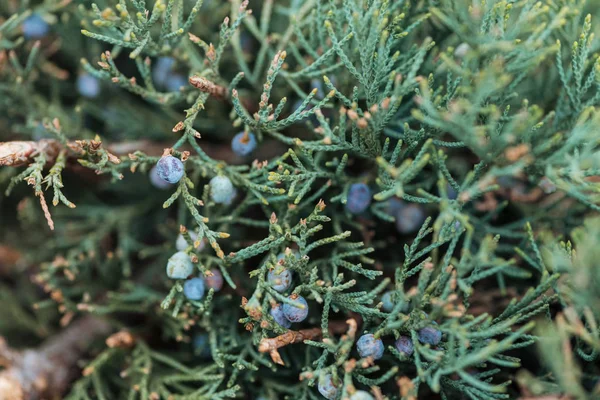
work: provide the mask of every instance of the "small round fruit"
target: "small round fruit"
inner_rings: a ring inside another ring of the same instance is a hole
[[[408,358],[409,357],[413,354],[414,350],[414,346],[412,340],[408,337],[404,336],[400,336],[396,341],[395,343],[395,347],[398,352],[404,356]]]
[[[188,254],[182,251],[178,251],[169,258],[166,269],[168,277],[172,279],[185,279],[189,276],[194,272],[194,267]]]
[[[381,339],[376,339],[373,334],[363,334],[358,340],[356,345],[359,353],[362,358],[368,357],[372,357],[376,360],[381,358],[383,356],[384,348],[383,343]]]
[[[101,88],[99,80],[95,77],[87,73],[83,73],[78,76],[76,84],[77,85],[77,89],[80,95],[87,98],[93,98],[97,97],[100,93]]]
[[[212,289],[216,292],[220,291],[222,289],[224,281],[223,276],[220,270],[216,268],[214,268],[209,271],[212,273],[212,276],[205,276],[204,279],[207,288]]]
[[[374,400],[374,397],[366,391],[359,391],[361,390],[357,391],[350,397],[350,400]]]
[[[168,156],[164,156],[158,161],[156,165],[158,176],[165,181],[172,184],[179,182],[184,175],[184,166],[181,160],[173,156],[169,155]]]
[[[350,186],[347,197],[346,209],[353,214],[359,214],[367,209],[371,202],[371,191],[367,185],[363,183],[357,183]]]
[[[442,332],[436,328],[430,327],[426,327],[421,329],[417,332],[419,341],[424,344],[428,344],[433,346],[439,344],[441,340],[442,336]]]
[[[276,304],[276,305],[272,307],[270,311],[270,315],[272,316],[276,323],[286,329],[291,327],[291,323],[285,316],[283,312],[283,308],[281,304]]]
[[[156,165],[154,166],[153,166],[149,173],[149,178],[152,185],[156,188],[161,190],[165,190],[173,186],[171,184],[160,177],[158,174]]]
[[[292,271],[286,268],[280,266],[276,266],[276,267],[269,271],[267,277],[268,282],[272,284],[273,289],[280,293],[286,291],[290,287],[292,279]]]
[[[26,39],[40,39],[47,35],[50,29],[49,24],[38,14],[33,14],[25,19],[22,24],[22,28],[23,34]]]
[[[322,396],[329,400],[334,400],[337,396],[339,389],[339,385],[337,385],[333,382],[333,378],[331,374],[327,374],[325,375],[321,375],[318,382],[318,390]]]
[[[399,211],[396,215],[396,227],[399,233],[404,234],[414,233],[419,230],[426,219],[426,215],[425,212],[421,206],[416,204],[408,204],[408,205],[399,210]]]
[[[179,234],[177,238],[175,246],[178,251],[182,251],[186,250],[189,246],[188,242],[182,234]],[[198,245],[194,247],[194,250],[199,252],[203,250],[205,246],[205,241],[201,240]],[[193,244],[195,244],[198,238],[198,236],[196,232],[190,231],[189,233],[190,237],[193,242]]]
[[[235,195],[235,190],[232,183],[230,179],[225,176],[215,176],[210,180],[211,198],[216,203],[225,204],[229,204]]]
[[[240,132],[234,136],[231,143],[231,147],[234,153],[240,156],[246,156],[252,152],[256,148],[257,144],[256,138],[254,134],[250,132]]]
[[[288,298],[296,303],[299,303],[304,307],[302,308],[292,304],[285,303],[283,306],[283,313],[286,318],[291,322],[300,322],[306,319],[309,311],[307,302],[302,296],[292,294]]]
[[[203,298],[205,291],[205,284],[203,279],[197,277],[186,281],[183,287],[183,292],[187,299],[192,300],[200,300]]]

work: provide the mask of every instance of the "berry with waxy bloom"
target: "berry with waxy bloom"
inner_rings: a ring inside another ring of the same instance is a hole
[[[50,29],[49,24],[38,14],[33,14],[25,19],[22,24],[22,28],[23,34],[26,39],[40,39],[47,35]]]
[[[178,251],[169,258],[166,269],[168,277],[172,279],[185,279],[189,276],[194,272],[194,267],[190,258],[188,254],[182,251]]]
[[[409,204],[404,207],[400,209],[396,215],[396,227],[399,233],[404,234],[414,233],[414,232],[418,231],[426,219],[427,218],[425,212],[421,206],[417,204]]]
[[[292,279],[292,272],[288,269],[278,265],[268,272],[267,279],[272,285],[273,289],[279,292],[284,292],[290,287]]]
[[[329,400],[334,400],[337,396],[339,389],[339,385],[337,385],[333,382],[333,378],[331,374],[326,374],[319,377],[318,386],[318,390],[322,396]]]
[[[224,176],[214,176],[210,181],[210,193],[212,200],[216,203],[225,204],[229,204],[235,196],[235,190],[232,183],[228,177]]]
[[[382,358],[384,351],[384,345],[381,339],[375,338],[373,334],[363,334],[358,340],[356,346],[359,353],[362,358],[368,357],[372,357],[376,360]]]
[[[296,303],[300,303],[303,307],[300,307],[293,304],[284,303],[283,308],[283,312],[285,317],[291,322],[299,322],[303,321],[307,317],[309,309],[306,301],[303,297],[296,294],[291,294],[288,298]]]
[[[283,327],[284,328],[289,328],[291,327],[291,323],[285,316],[283,312],[283,308],[281,304],[276,304],[276,305],[272,307],[270,311],[270,315],[272,316],[276,323]]]
[[[367,185],[363,183],[357,183],[350,186],[347,197],[346,209],[350,212],[354,214],[359,214],[367,209],[371,202],[371,191]]]
[[[76,83],[77,89],[80,95],[87,98],[93,98],[97,97],[100,93],[101,88],[100,85],[100,81],[95,77],[87,73],[83,73],[78,76]]]
[[[173,186],[172,185],[172,184],[168,182],[161,178],[158,174],[156,165],[154,166],[153,166],[149,173],[149,178],[151,183],[155,188],[163,190],[167,189]],[[178,250],[180,250],[179,247]]]
[[[428,344],[434,346],[440,343],[442,336],[442,332],[434,327],[424,327],[417,332],[419,341],[424,344]]]
[[[257,141],[255,135],[250,132],[240,132],[234,136],[231,143],[231,147],[234,153],[240,156],[245,156],[251,153],[255,149],[257,145]]]
[[[203,279],[196,277],[185,282],[183,288],[183,292],[187,299],[192,300],[200,300],[204,297],[205,289],[205,283]]]
[[[223,276],[220,270],[216,268],[214,268],[209,271],[212,273],[212,276],[205,276],[204,278],[207,288],[211,289],[211,288],[216,292],[220,291],[222,289],[224,281],[223,280]]]
[[[350,398],[350,400],[374,400],[374,397],[369,393],[368,392],[359,390],[360,391],[356,391]]]
[[[414,345],[412,341],[409,337],[405,336],[401,336],[396,340],[395,345],[395,347],[398,352],[406,357],[410,357],[413,354],[414,350]]]
[[[183,164],[181,160],[171,155],[167,155],[160,158],[156,165],[158,176],[165,181],[169,183],[174,184],[180,181],[184,174],[184,168]]]

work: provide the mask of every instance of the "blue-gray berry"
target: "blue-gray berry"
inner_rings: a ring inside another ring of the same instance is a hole
[[[409,337],[405,336],[401,336],[396,340],[395,345],[395,347],[398,352],[406,357],[410,357],[413,354],[414,350],[414,346],[412,341]]]
[[[257,141],[255,135],[250,132],[241,132],[236,134],[232,140],[231,145],[233,152],[240,156],[245,156],[251,153],[255,149],[257,145]]]
[[[27,18],[23,21],[22,26],[23,34],[26,39],[38,39],[42,38],[48,34],[50,27],[48,23],[38,14],[33,14]]]
[[[204,278],[207,288],[212,289],[216,292],[220,291],[222,289],[224,281],[223,280],[223,276],[220,270],[216,268],[212,268],[210,271],[212,274],[212,276],[205,276]]]
[[[229,204],[232,200],[235,195],[235,190],[232,183],[228,177],[224,176],[214,176],[210,181],[210,193],[212,200],[216,203],[225,204]]]
[[[187,299],[192,300],[200,300],[204,297],[205,289],[205,283],[203,279],[197,277],[186,281],[183,287],[183,292]]]
[[[356,391],[350,398],[350,400],[374,400],[374,397],[369,393],[365,391]]]
[[[161,178],[158,174],[156,165],[154,166],[153,166],[149,173],[149,178],[152,185],[158,189],[164,190],[169,188],[172,187],[172,184],[168,182]]]
[[[270,311],[270,315],[272,316],[276,323],[283,327],[284,328],[289,328],[291,327],[291,323],[285,316],[283,312],[283,308],[281,304],[276,304],[276,305],[272,307]]]
[[[80,95],[87,98],[94,98],[98,96],[100,92],[100,81],[95,77],[87,73],[83,73],[78,76],[76,84],[77,85],[77,89]]]
[[[303,308],[295,306],[296,305],[285,303],[283,306],[283,312],[285,317],[291,322],[300,322],[304,320],[307,316],[309,311],[307,302],[303,297],[298,295],[292,294],[288,298],[296,303],[300,303],[303,307]]]
[[[442,336],[442,332],[436,328],[430,327],[424,327],[417,332],[419,341],[424,344],[428,344],[433,346],[439,344],[441,340]]]
[[[399,311],[403,313],[407,312],[409,308],[409,304],[405,302],[401,298],[400,300],[395,300],[395,296],[400,296],[397,294],[395,294],[395,291],[388,291],[383,294],[381,298],[383,311],[387,312],[391,312],[398,301],[400,301],[402,304]]]
[[[189,246],[188,242],[182,234],[179,234],[177,238],[175,246],[178,251],[182,251],[186,250]],[[199,252],[203,250],[206,244],[204,240],[200,240],[198,245],[194,247],[194,250]],[[194,246],[198,240],[198,236],[196,232],[190,231],[189,234]]]
[[[152,74],[153,80],[156,85],[164,88],[170,75],[172,75],[172,69],[175,63],[175,59],[171,57],[159,57],[156,62],[152,70]]]
[[[195,335],[192,342],[195,354],[200,356],[206,358],[211,356],[211,351],[208,334],[206,333],[200,333]]]
[[[348,211],[354,214],[359,214],[367,209],[371,202],[371,191],[367,185],[363,183],[357,183],[350,186],[347,197],[346,207]]]
[[[359,353],[362,358],[368,357],[372,357],[376,360],[382,358],[384,351],[384,345],[381,339],[376,339],[373,334],[363,334],[358,340],[356,346]]]
[[[174,184],[180,181],[184,174],[184,167],[182,161],[174,156],[168,155],[160,158],[156,165],[157,169],[158,176],[165,181],[169,183]]]
[[[184,76],[180,74],[171,74],[167,79],[165,83],[165,87],[167,91],[174,92],[178,91],[183,87],[187,86],[188,84],[188,79]]]
[[[167,276],[172,279],[185,279],[189,276],[194,272],[194,267],[188,254],[182,251],[179,251],[169,258],[166,269]]]
[[[333,382],[333,378],[331,374],[327,374],[319,376],[318,386],[318,390],[322,396],[329,400],[333,400],[336,399],[339,389],[339,385],[337,385]]]
[[[414,233],[414,232],[418,231],[426,219],[426,215],[424,210],[423,210],[422,206],[415,204],[409,204],[404,207],[400,209],[396,215],[396,227],[399,233],[404,234]]]
[[[292,279],[292,271],[279,265],[274,268],[268,272],[267,279],[272,285],[273,289],[279,292],[284,292],[290,287]]]

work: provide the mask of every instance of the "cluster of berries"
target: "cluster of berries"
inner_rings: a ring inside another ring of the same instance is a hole
[[[183,292],[187,299],[197,301],[201,300],[204,296],[206,290],[211,288],[216,292],[220,291],[223,285],[223,276],[219,269],[213,268],[210,276],[200,277],[194,277],[185,281],[183,288]],[[186,279],[194,273],[194,266],[189,256],[186,251],[188,244],[185,238],[180,234],[176,242],[176,247],[178,251],[168,260],[166,271],[169,278],[174,279]],[[205,246],[204,241],[197,241],[198,237],[196,233],[190,231],[190,237],[194,242],[194,249],[201,252]]]
[[[294,304],[287,303],[281,304],[275,304],[270,311],[270,315],[272,316],[276,323],[285,328],[290,328],[292,323],[304,321],[308,315],[309,310],[307,302],[303,297],[297,294],[291,294],[288,298],[294,302]],[[278,263],[275,267],[268,272],[267,279],[272,286],[272,288],[278,292],[282,293],[286,291],[290,288],[292,281],[292,271],[285,267],[286,254],[282,253],[277,257]]]

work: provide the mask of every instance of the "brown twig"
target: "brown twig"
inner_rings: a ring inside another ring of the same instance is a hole
[[[225,87],[218,85],[203,77],[197,76],[193,76],[189,78],[189,83],[196,88],[203,92],[208,93],[212,96],[218,99],[222,100],[227,97],[227,90]]]
[[[296,331],[290,330],[284,334],[278,336],[274,338],[266,338],[262,339],[259,345],[258,350],[263,353],[269,352],[272,359],[276,364],[284,365],[283,361],[278,351],[278,349],[291,344],[303,342],[307,340],[317,340],[321,338],[323,332],[321,328],[313,328]],[[357,323],[355,319],[350,319],[345,322],[339,321],[332,321],[329,325],[329,334],[339,334],[348,331],[349,336],[355,334],[357,327]]]
[[[0,363],[7,368],[0,372],[0,400],[35,400],[61,398],[73,378],[74,367],[85,351],[92,338],[107,334],[110,328],[109,324],[103,320],[89,316],[76,321],[63,331],[47,341],[37,349],[30,349],[22,351],[16,351],[9,348],[4,340],[0,338]]]

